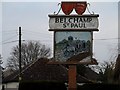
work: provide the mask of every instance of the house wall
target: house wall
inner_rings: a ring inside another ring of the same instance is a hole
[[[0,90],[2,90],[2,84],[0,82]]]
[[[5,90],[18,90],[19,84],[18,82],[11,82],[9,83],[3,84],[5,88]]]

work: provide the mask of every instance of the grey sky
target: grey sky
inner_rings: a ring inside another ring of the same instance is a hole
[[[55,5],[57,8],[57,3],[53,3],[49,2],[50,3],[44,2],[12,2],[4,2],[6,3],[2,3],[3,7],[2,11],[3,19],[2,26],[3,24],[3,32],[2,30],[3,38],[2,36],[3,43],[2,47],[3,51],[3,57],[5,61],[8,58],[9,54],[11,51],[12,47],[18,44],[18,42],[8,43],[7,42],[18,40],[18,27],[21,26],[22,28],[22,39],[26,40],[39,40],[41,43],[46,44],[50,47],[52,47],[52,41],[53,37],[52,32],[48,32],[48,15],[49,13],[53,13],[55,9],[54,8]],[[47,6],[47,10],[46,8]]]
[[[119,14],[118,21],[118,38],[120,38],[120,1],[119,0],[118,9],[118,16]],[[119,52],[118,52],[120,55],[120,39],[118,41],[118,48],[119,46],[118,50]]]
[[[2,52],[4,63],[6,63],[6,59],[10,56],[10,52],[13,46],[17,45],[18,43],[19,42],[6,43],[13,41],[18,40],[18,27],[21,26],[22,28],[22,39],[27,40],[38,40],[42,43],[46,44],[50,47],[52,48],[53,46],[53,32],[48,31],[49,27],[48,28],[49,21],[48,14],[53,14],[54,11],[58,11],[59,7],[56,5],[61,1],[55,2],[12,2],[2,2],[2,43],[0,43],[2,46]],[[116,2],[90,2],[91,6],[89,7],[90,11],[94,11],[94,13],[99,14],[99,32],[94,32],[94,50],[93,54],[96,59],[98,59],[98,62],[109,60],[112,54],[115,54],[115,56],[117,51],[118,31],[118,3]],[[102,39],[106,39],[107,40],[102,40]],[[88,13],[87,10],[86,13]],[[1,52],[1,47],[0,50]],[[8,0],[4,0],[6,1]]]
[[[2,41],[2,3],[0,1],[0,44]],[[2,53],[2,45],[0,45],[0,53]]]

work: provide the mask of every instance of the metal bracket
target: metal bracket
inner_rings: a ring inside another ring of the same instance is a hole
[[[60,7],[57,13],[55,12],[54,11],[54,15],[58,15],[61,9],[61,3],[58,3],[58,7],[59,5]]]
[[[88,12],[91,14],[94,14],[93,10],[92,13],[90,11],[88,7],[89,6],[90,8],[90,3],[87,3],[87,7],[86,7]]]

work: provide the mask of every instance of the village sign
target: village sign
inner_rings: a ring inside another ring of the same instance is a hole
[[[83,1],[83,2],[76,1],[76,2],[63,1],[62,3],[61,1],[61,8],[63,12],[66,15],[57,15],[60,13],[49,15],[48,14],[49,18],[49,31],[54,31],[54,55],[53,59],[52,64],[65,64],[69,65],[68,74],[68,90],[77,90],[77,83],[76,78],[77,74],[76,65],[79,64],[98,64],[96,60],[93,60],[92,55],[93,55],[92,53],[93,47],[92,49],[93,43],[93,31],[98,31],[98,24],[99,26],[98,19],[99,15],[97,14],[91,14],[83,15],[83,14],[85,11],[87,6],[87,2]],[[73,10],[74,9],[76,10],[74,11],[78,14],[76,15],[74,14],[70,15]]]
[[[65,1],[61,2],[61,8],[63,12],[66,15],[60,14],[52,14],[48,15],[49,17],[49,31],[54,31],[54,57],[55,61],[64,62],[64,63],[67,62],[69,64],[68,62],[73,63],[75,63],[78,64],[82,62],[80,61],[87,62],[91,63],[92,57],[93,35],[93,31],[99,31],[98,29],[99,23],[98,19],[99,15],[97,14],[83,14],[85,11],[87,6],[87,2],[68,2]],[[71,13],[73,10],[74,9],[77,14],[71,14]]]

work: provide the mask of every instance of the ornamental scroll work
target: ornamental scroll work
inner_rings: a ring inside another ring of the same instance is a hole
[[[98,16],[100,15],[81,15],[83,16],[79,15],[64,15],[66,16],[60,15],[49,15],[50,19],[49,20],[49,25],[50,29],[48,29],[52,31],[57,30],[63,30],[61,29],[66,30],[70,30],[68,29],[72,30],[71,29],[83,30],[87,29],[86,30],[98,31],[99,22],[98,21]]]

